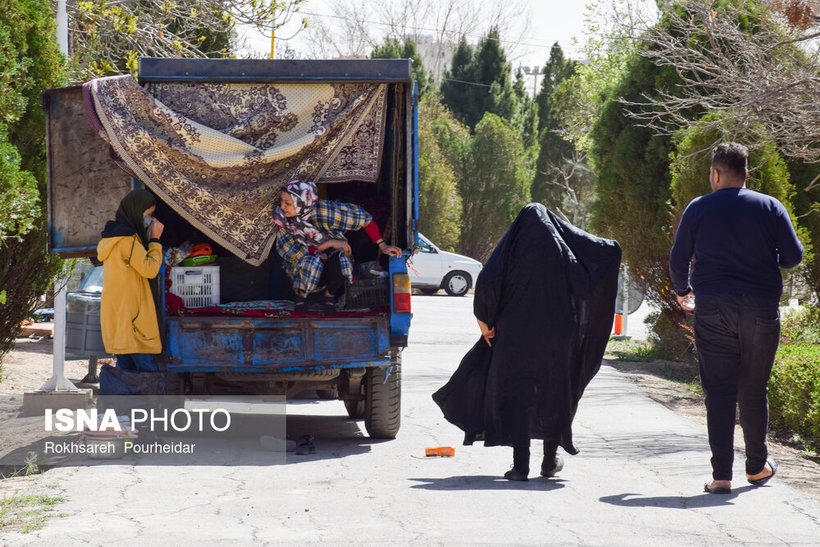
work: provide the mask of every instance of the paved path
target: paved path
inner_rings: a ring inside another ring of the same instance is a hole
[[[214,455],[213,461],[184,466],[110,465],[54,469],[37,478],[36,489],[68,498],[57,510],[67,516],[50,520],[46,528],[35,533],[0,535],[0,544],[187,545],[272,544],[549,544],[614,545],[817,545],[820,541],[820,505],[776,479],[764,488],[750,488],[738,480],[732,496],[701,494],[702,485],[709,475],[709,457],[705,429],[649,400],[641,391],[611,368],[605,365],[582,400],[574,430],[581,455],[566,458],[566,469],[555,479],[534,478],[525,483],[512,483],[499,478],[512,462],[510,448],[461,447],[461,432],[444,420],[429,395],[445,382],[479,332],[471,316],[472,298],[414,297],[414,323],[410,346],[404,353],[403,424],[397,440],[377,443],[363,437],[362,424],[346,419],[340,402],[309,400],[288,406],[288,431],[293,434],[309,432],[317,436],[317,453],[307,456],[288,455],[284,465],[265,463],[265,453]],[[454,445],[455,458],[424,458],[424,446]],[[743,479],[742,458],[736,459],[735,476]],[[533,456],[535,470],[541,455],[535,450]]]

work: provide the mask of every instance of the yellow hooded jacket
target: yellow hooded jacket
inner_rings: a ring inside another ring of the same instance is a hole
[[[105,237],[98,243],[97,256],[104,266],[103,287],[100,312],[102,336],[106,351],[111,354],[128,354],[135,353],[158,354],[162,349],[155,305],[148,280],[155,277],[159,272],[162,260],[162,245],[157,242],[150,242],[146,251],[137,235],[127,236]]]

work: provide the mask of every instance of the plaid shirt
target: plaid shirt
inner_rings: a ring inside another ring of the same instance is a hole
[[[283,258],[285,271],[292,280],[295,291],[303,291],[308,294],[317,290],[323,267],[321,257],[317,254],[311,255],[307,247],[298,242],[290,231],[279,226],[275,243],[278,254]],[[334,239],[346,239],[343,232],[359,230],[372,221],[372,216],[358,205],[336,201],[318,200],[309,221],[327,233]],[[349,259],[341,253],[340,260],[342,272],[348,280],[352,281],[352,267]]]

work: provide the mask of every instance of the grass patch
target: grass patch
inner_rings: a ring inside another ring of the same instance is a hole
[[[25,466],[4,466],[0,467],[0,480],[21,476],[29,476],[42,473],[44,470],[37,465],[38,457],[34,451],[29,451],[25,459]]]
[[[617,361],[642,362],[649,362],[660,358],[660,352],[649,342],[641,342],[629,340],[618,340],[610,338],[605,353],[604,358]]]
[[[662,359],[662,352],[653,346],[650,342],[610,339],[605,352],[604,358],[614,361],[615,368],[624,372],[635,372],[652,375],[658,378],[680,384],[700,395],[704,393],[699,381],[697,366],[686,362],[671,361]]]
[[[56,505],[65,501],[61,496],[31,495],[24,496],[16,495],[0,499],[0,531],[6,532],[17,531],[28,533],[43,528],[52,514]]]

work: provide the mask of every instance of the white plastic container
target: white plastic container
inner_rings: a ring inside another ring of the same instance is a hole
[[[218,265],[204,265],[191,267],[175,267],[171,268],[172,285],[170,291],[173,294],[182,298],[186,308],[198,308],[218,305],[220,301],[220,281]]]

